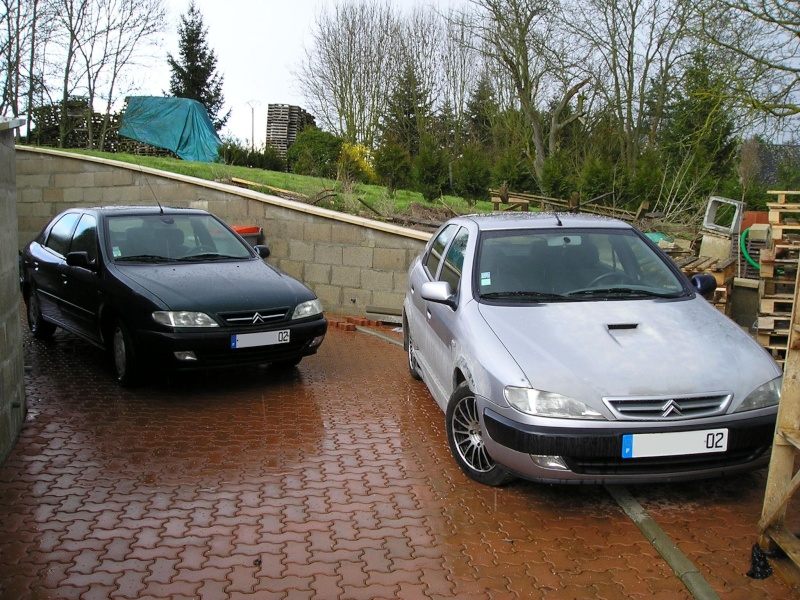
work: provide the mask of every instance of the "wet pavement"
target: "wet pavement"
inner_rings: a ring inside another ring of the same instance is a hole
[[[690,591],[603,486],[555,486],[517,482],[499,490],[478,485],[460,473],[447,448],[443,416],[423,384],[408,377],[403,349],[372,335],[332,327],[319,353],[286,373],[262,368],[156,379],[134,390],[118,389],[104,353],[60,331],[50,344],[25,338],[26,385],[29,413],[18,443],[0,471],[0,599],[178,599],[573,598],[692,598]],[[718,481],[624,488],[661,527],[720,598],[789,598],[790,591],[776,576],[761,580],[746,578],[764,494],[766,471]]]

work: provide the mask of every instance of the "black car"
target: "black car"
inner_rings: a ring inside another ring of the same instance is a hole
[[[112,353],[119,383],[130,386],[150,369],[198,369],[268,363],[280,367],[292,367],[318,350],[328,327],[319,301],[309,288],[264,261],[270,255],[267,246],[250,246],[224,222],[204,210],[151,207],[72,208],[55,217],[21,255],[21,285],[30,329],[35,338],[48,340],[59,326]]]

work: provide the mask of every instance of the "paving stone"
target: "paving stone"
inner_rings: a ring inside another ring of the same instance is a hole
[[[24,338],[29,414],[16,446],[0,471],[0,597],[21,600],[88,598],[138,599],[341,598],[485,599],[522,598],[690,598],[685,587],[602,487],[546,486],[518,481],[498,490],[481,486],[464,477],[448,452],[443,416],[423,384],[409,379],[403,349],[371,336],[332,329],[318,353],[284,375],[260,368],[157,377],[138,389],[117,388],[108,358],[101,351],[59,331],[50,344]],[[764,472],[711,482],[631,487],[631,493],[664,529],[722,598],[785,598],[789,592],[777,578],[757,581],[745,578],[765,488]]]

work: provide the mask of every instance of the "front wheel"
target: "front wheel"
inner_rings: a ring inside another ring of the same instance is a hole
[[[416,380],[421,380],[422,378],[418,368],[413,344],[407,319],[404,312],[403,317],[403,336],[404,348],[407,354],[408,369],[411,377]]]
[[[49,322],[44,320],[41,310],[39,299],[35,289],[32,287],[26,299],[26,311],[28,326],[34,338],[41,340],[48,340],[52,338],[56,330],[57,326]]]
[[[113,329],[112,344],[112,350],[117,380],[120,385],[124,387],[129,387],[138,383],[140,379],[140,371],[138,358],[131,334],[123,322],[118,320],[115,324]]]
[[[453,393],[449,401],[446,413],[446,424],[448,443],[457,463],[463,472],[472,479],[485,485],[494,486],[501,486],[511,481],[515,478],[508,473],[494,461],[487,451],[481,432],[477,405],[474,393],[470,390],[466,382],[462,382]]]

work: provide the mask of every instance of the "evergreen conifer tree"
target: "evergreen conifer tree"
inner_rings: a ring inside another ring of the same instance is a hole
[[[205,106],[212,122],[218,131],[224,126],[230,116],[230,110],[220,117],[224,102],[222,90],[224,77],[216,71],[217,61],[216,55],[208,46],[206,40],[207,32],[201,14],[192,0],[186,15],[182,15],[179,30],[179,56],[177,60],[168,53],[168,63],[171,69],[170,86],[170,94],[176,97],[186,98],[198,101]]]

